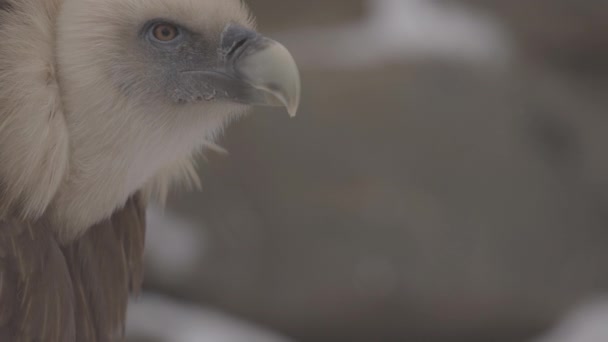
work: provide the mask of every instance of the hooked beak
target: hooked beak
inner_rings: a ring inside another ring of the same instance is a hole
[[[300,76],[296,63],[287,49],[280,43],[260,35],[253,31],[235,24],[230,24],[225,29],[221,38],[220,61],[221,74],[229,79],[227,83],[219,82],[224,84],[228,100],[254,105],[277,106],[284,106],[292,117],[296,115],[300,100]]]

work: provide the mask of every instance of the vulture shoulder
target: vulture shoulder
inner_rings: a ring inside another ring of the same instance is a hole
[[[123,208],[115,213],[111,218],[92,227],[81,238],[66,246],[59,245],[51,229],[43,223],[30,223],[17,220],[0,220],[0,341],[29,342],[39,341],[50,342],[99,342],[122,341],[124,337],[124,327],[129,292],[138,292],[142,281],[142,264],[145,228],[145,205],[139,195],[131,198]]]

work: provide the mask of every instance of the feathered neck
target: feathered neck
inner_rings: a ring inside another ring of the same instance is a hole
[[[137,126],[136,115],[151,115],[143,109],[135,110],[115,96],[116,102],[105,96],[111,90],[98,87],[95,92],[80,92],[77,84],[70,88],[61,83],[67,81],[58,75],[56,21],[62,0],[22,0],[12,3],[10,13],[0,10],[0,42],[0,158],[0,218],[15,217],[31,221],[41,219],[49,221],[62,241],[67,242],[82,234],[92,225],[106,218],[123,206],[129,197],[138,191],[164,196],[173,180],[194,184],[198,181],[190,158],[195,149],[189,141],[176,141],[175,136],[192,136],[193,132],[182,132],[176,125],[174,130],[164,124],[133,131],[126,128]],[[117,114],[111,122],[103,122],[106,113]],[[186,129],[192,125],[181,125]],[[96,98],[105,100],[91,101]],[[115,120],[122,117],[124,121]]]

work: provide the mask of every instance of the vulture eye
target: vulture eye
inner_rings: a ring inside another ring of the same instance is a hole
[[[172,41],[178,37],[180,33],[179,29],[175,26],[171,24],[165,23],[160,23],[152,26],[152,33],[155,39],[162,42],[168,42]]]

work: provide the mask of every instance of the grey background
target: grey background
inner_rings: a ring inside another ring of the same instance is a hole
[[[279,37],[302,63],[303,101],[298,117],[290,120],[281,110],[260,110],[230,127],[220,142],[230,153],[226,155],[207,153],[201,164],[203,191],[176,195],[169,202],[169,211],[193,221],[206,249],[193,268],[178,277],[150,270],[145,289],[183,301],[215,308],[276,331],[297,341],[527,341],[545,330],[575,304],[588,295],[606,290],[608,275],[608,161],[605,151],[607,136],[608,6],[599,1],[499,0],[438,1],[448,6],[491,18],[506,36],[510,51],[503,61],[451,58],[450,53],[413,56],[406,54],[363,66],[334,67],[314,64],[329,51],[340,57],[340,42],[331,42],[320,34],[298,34],[310,28],[329,31],[363,20],[370,8],[360,0],[249,0],[262,32]]]

